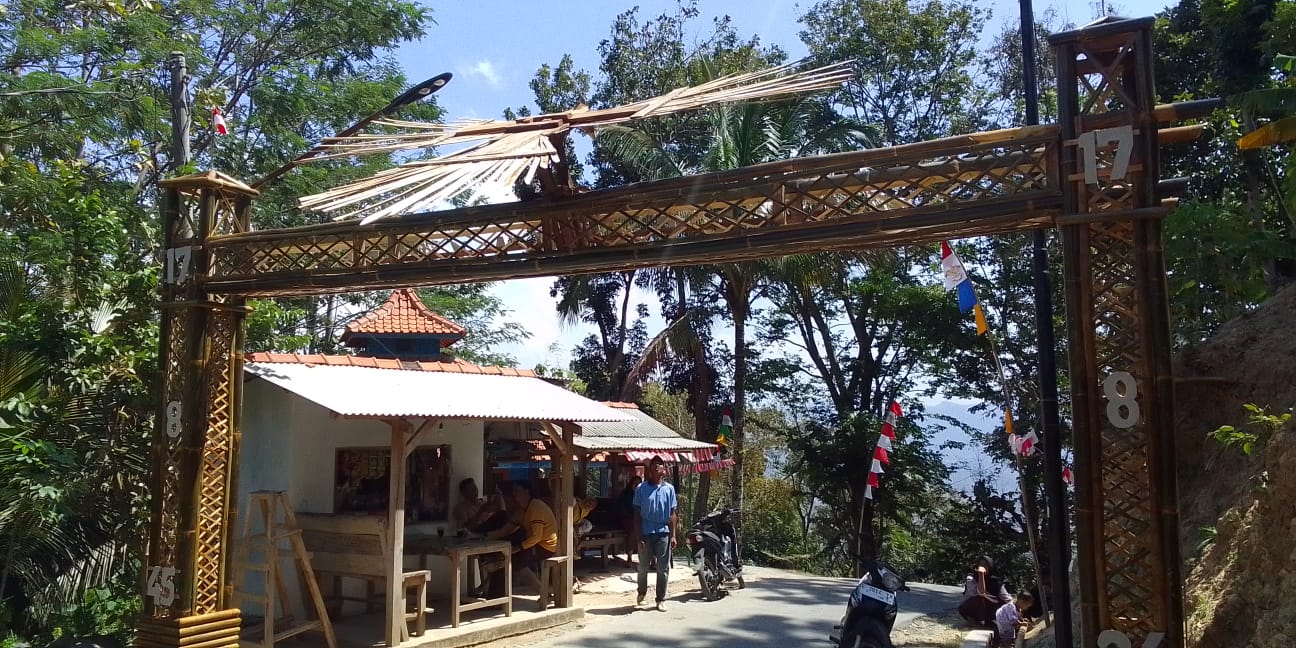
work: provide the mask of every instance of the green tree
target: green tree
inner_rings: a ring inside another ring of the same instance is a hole
[[[989,12],[966,0],[824,0],[814,5],[799,19],[804,28],[799,34],[815,61],[826,63],[853,59],[857,65],[857,76],[834,97],[845,113],[862,123],[875,124],[879,130],[878,144],[887,146],[937,138],[953,133],[980,130],[991,99],[977,76],[978,42]]]
[[[865,128],[838,117],[822,99],[808,97],[785,102],[714,106],[703,113],[708,128],[690,146],[680,147],[678,141],[657,141],[652,128],[615,126],[600,131],[597,141],[611,157],[643,179],[651,180],[736,169],[774,160],[845,150],[866,145],[871,134]],[[733,455],[737,463],[731,474],[730,493],[734,507],[743,508],[744,427],[748,365],[747,325],[767,264],[757,261],[706,266],[691,274],[695,281],[700,278],[709,282],[708,288],[723,300],[734,328],[733,349],[734,368],[732,421],[733,425]],[[719,77],[716,64],[706,58],[694,62],[702,82]],[[698,162],[692,163],[679,154],[687,150],[702,151]]]
[[[0,548],[6,556],[6,627],[46,640],[57,626],[71,632],[125,629],[134,607],[111,598],[115,587],[133,591],[147,509],[148,453],[156,375],[157,179],[210,165],[249,180],[301,152],[308,144],[384,104],[406,84],[391,60],[390,47],[420,35],[427,13],[414,3],[389,0],[302,3],[279,0],[174,4],[131,2],[58,3],[47,0],[6,0],[0,6],[0,170],[0,263],[16,266],[33,290],[0,318],[3,349],[30,352],[45,368],[27,403],[6,402],[7,435],[0,475],[6,509],[0,520]],[[308,167],[268,187],[255,217],[259,228],[308,222],[290,206],[294,197],[351,173],[366,173],[391,161],[379,158]],[[174,50],[187,56],[193,105],[192,166],[183,168],[168,157],[170,128],[167,61]],[[213,107],[227,114],[233,134],[218,138],[209,127]],[[308,309],[291,306],[265,318],[272,326]],[[434,116],[434,105],[413,109]]]

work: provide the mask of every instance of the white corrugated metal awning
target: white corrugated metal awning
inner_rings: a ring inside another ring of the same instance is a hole
[[[598,451],[639,450],[661,450],[680,451],[701,450],[710,451],[717,447],[713,444],[680,437],[667,438],[617,437],[591,436],[584,433],[583,429],[581,435],[576,436],[574,440],[576,446],[587,450]]]
[[[632,420],[633,417],[537,378],[518,376],[475,374],[287,363],[247,363],[245,371],[343,416],[384,418],[391,417],[409,417],[547,421],[561,422],[596,421],[604,422]]]

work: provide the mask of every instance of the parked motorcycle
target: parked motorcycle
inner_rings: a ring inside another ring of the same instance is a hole
[[[719,598],[722,584],[736,582],[738,589],[745,588],[739,549],[731,517],[739,513],[738,509],[727,508],[712,512],[697,521],[687,535],[692,557],[691,563],[698,578],[704,598],[709,602]]]
[[[895,648],[889,637],[899,609],[896,602],[897,592],[909,591],[903,578],[895,568],[881,561],[870,561],[868,568],[852,592],[842,619],[833,629],[842,631],[840,637],[829,635],[831,644],[844,648]]]

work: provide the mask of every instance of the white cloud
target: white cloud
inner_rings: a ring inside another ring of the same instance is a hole
[[[490,86],[497,89],[501,87],[503,79],[501,74],[497,69],[495,64],[490,59],[483,59],[470,64],[464,72],[464,76],[474,76],[481,77]]]

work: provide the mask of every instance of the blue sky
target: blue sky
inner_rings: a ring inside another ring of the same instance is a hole
[[[449,70],[456,78],[436,96],[450,118],[499,118],[504,108],[533,104],[528,84],[540,64],[556,65],[564,54],[571,54],[578,68],[597,74],[597,43],[608,35],[614,16],[631,7],[639,5],[641,18],[647,19],[672,10],[675,0],[646,0],[622,3],[593,0],[568,0],[547,4],[523,3],[516,0],[479,0],[424,4],[432,8],[434,21],[426,37],[399,50],[398,57],[412,83]],[[594,329],[586,326],[560,327],[549,291],[551,278],[503,282],[495,290],[512,311],[511,318],[524,324],[534,336],[526,343],[502,350],[512,354],[523,368],[539,364],[567,367],[571,348]],[[815,2],[806,0],[700,0],[701,18],[695,22],[698,29],[708,29],[712,17],[729,14],[740,36],[758,35],[763,43],[779,45],[794,60],[807,53],[799,39],[797,17]],[[1084,24],[1096,15],[1098,0],[1035,0],[1037,15],[1052,7],[1063,23]],[[1107,0],[1106,5],[1120,15],[1135,17],[1153,15],[1173,3],[1168,0]],[[996,33],[1005,22],[1018,22],[1018,0],[978,0],[991,9],[991,25],[986,34]],[[967,487],[973,475],[991,467],[978,453],[968,450],[949,458],[965,464],[955,475],[954,486]],[[993,421],[966,413],[968,402],[934,401],[928,404],[928,410],[956,416],[981,429],[992,429]],[[1016,490],[1009,473],[1001,473],[1000,486]],[[656,299],[646,293],[638,298],[656,312]],[[660,319],[650,323],[650,336],[662,327]],[[720,330],[717,334],[731,340],[731,330]],[[963,435],[950,433],[945,438],[962,440]]]

